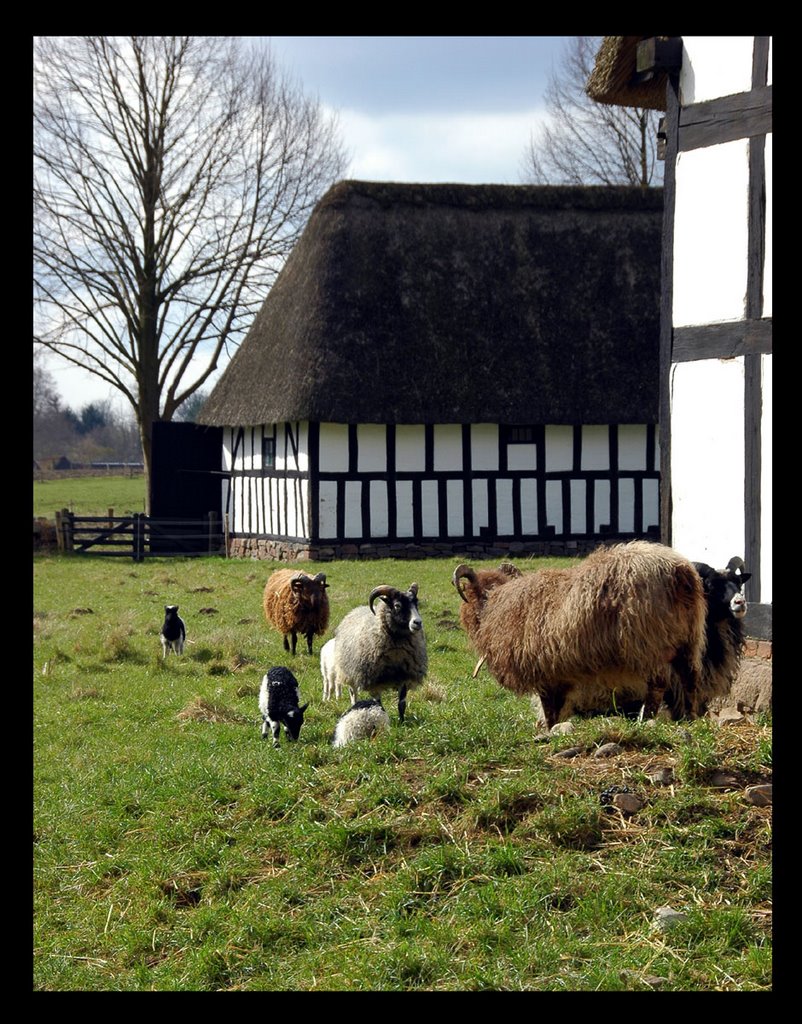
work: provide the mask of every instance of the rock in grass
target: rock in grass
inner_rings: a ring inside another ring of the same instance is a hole
[[[772,804],[772,783],[767,784],[761,784],[748,787],[745,792],[746,799],[755,806],[767,806]]]

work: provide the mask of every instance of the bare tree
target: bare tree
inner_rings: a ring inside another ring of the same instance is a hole
[[[539,184],[584,184],[656,186],[662,184],[663,166],[657,159],[657,138],[658,116],[655,111],[596,103],[586,95],[585,86],[591,74],[602,37],[576,36],[568,42],[557,70],[552,72],[545,95],[549,120],[532,133],[523,157],[522,176],[524,181]]]
[[[146,472],[149,508],[152,422],[167,419],[211,377],[223,354],[242,337],[321,194],[344,173],[345,161],[336,124],[278,70],[268,51],[227,37],[48,37],[35,40],[34,185],[35,341],[120,390],[135,411]]]

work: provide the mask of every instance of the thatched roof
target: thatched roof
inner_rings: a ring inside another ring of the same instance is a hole
[[[662,190],[635,188],[372,183],[343,180],[321,199],[246,337],[202,409],[198,422],[220,426],[246,426],[300,419],[345,423],[565,423],[656,422],[658,406],[658,351]]]
[[[592,73],[586,85],[586,93],[593,100],[605,104],[665,111],[666,107],[666,94],[667,72],[656,72],[651,80],[640,82],[635,81],[636,67],[636,47],[647,36],[608,36],[603,38]]]

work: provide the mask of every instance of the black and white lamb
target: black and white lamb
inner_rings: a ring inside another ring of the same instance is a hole
[[[373,738],[377,733],[389,727],[389,717],[380,700],[371,699],[356,702],[338,719],[331,742],[333,747],[342,747],[357,740]]]
[[[186,630],[185,623],[179,615],[177,605],[167,605],[165,609],[165,619],[160,631],[160,636],[164,659],[171,650],[178,655],[183,653],[186,637]]]
[[[378,700],[386,689],[397,691],[399,722],[404,720],[407,692],[423,683],[428,668],[427,649],[422,620],[418,608],[418,585],[414,582],[406,593],[388,585],[377,586],[369,596],[368,605],[355,608],[346,615],[335,631],[335,662],[338,679],[349,687],[352,705],[356,703],[359,692],[365,690]]]
[[[269,669],[262,679],[259,695],[259,708],[263,719],[261,731],[262,739],[267,739],[269,731],[272,735],[274,749],[279,747],[280,728],[283,723],[287,740],[294,741],[298,739],[304,719],[304,713],[308,706],[308,702],[299,707],[300,691],[298,682],[292,672],[286,667],[278,666]]]

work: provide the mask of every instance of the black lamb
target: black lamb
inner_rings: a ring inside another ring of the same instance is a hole
[[[272,735],[274,749],[279,747],[280,728],[283,723],[288,742],[298,740],[308,702],[299,707],[300,695],[299,684],[291,671],[282,665],[269,669],[262,679],[259,696],[259,708],[263,719],[261,732],[262,738],[266,739],[269,731]]]
[[[160,631],[160,636],[164,659],[171,650],[176,654],[182,654],[186,638],[186,630],[185,623],[178,614],[178,605],[167,605],[165,609],[165,619]]]

